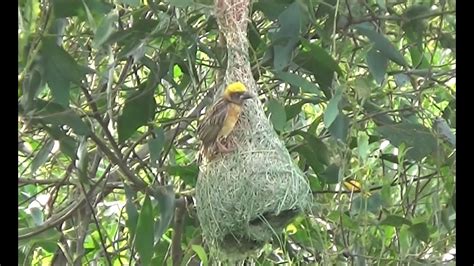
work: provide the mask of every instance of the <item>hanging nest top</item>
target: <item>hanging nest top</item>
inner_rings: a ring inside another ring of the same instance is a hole
[[[221,154],[209,161],[202,161],[196,187],[196,203],[197,213],[206,242],[213,252],[217,252],[220,258],[231,259],[239,259],[247,257],[249,253],[260,248],[275,235],[279,234],[295,215],[309,207],[312,200],[310,188],[307,180],[293,161],[284,145],[275,132],[264,112],[261,103],[255,98],[244,103],[243,111],[234,129],[227,139],[236,149],[230,153]],[[217,0],[216,4],[219,26],[226,39],[228,54],[228,63],[224,87],[231,82],[240,81],[254,94],[258,89],[252,76],[248,58],[246,33],[247,17],[249,0]]]

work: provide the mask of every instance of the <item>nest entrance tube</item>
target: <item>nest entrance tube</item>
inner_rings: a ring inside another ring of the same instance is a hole
[[[217,253],[220,259],[239,259],[247,257],[252,252],[260,248],[275,235],[279,235],[281,231],[293,217],[310,206],[312,197],[308,181],[294,163],[282,141],[278,137],[263,110],[261,103],[256,98],[246,101],[238,123],[229,137],[236,147],[233,152],[219,155],[210,161],[202,162],[196,186],[196,207],[204,238],[212,251]],[[227,48],[227,70],[222,88],[233,81],[239,81],[245,84],[250,92],[257,93],[256,84],[252,75],[248,55],[247,29],[249,0],[215,0],[217,21],[221,32],[225,37]]]

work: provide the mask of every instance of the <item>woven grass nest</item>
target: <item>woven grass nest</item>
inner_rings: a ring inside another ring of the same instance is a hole
[[[229,136],[229,140],[236,149],[232,153],[219,155],[211,161],[202,163],[196,187],[197,214],[207,243],[221,253],[228,257],[246,256],[251,252],[261,247],[276,234],[280,233],[284,226],[297,214],[308,207],[311,201],[311,194],[308,182],[299,169],[293,162],[286,148],[275,132],[264,112],[260,103],[256,100],[250,100],[244,105],[244,110],[233,133]]]
[[[202,161],[196,187],[196,208],[204,239],[215,257],[227,260],[242,259],[248,257],[279,233],[297,215],[311,206],[312,194],[307,180],[300,170],[294,163],[284,144],[279,138],[264,111],[261,103],[256,99],[246,100],[243,111],[235,128],[228,138],[235,150],[230,153],[218,155],[210,161]],[[225,37],[227,49],[227,66],[224,81],[215,97],[219,97],[227,84],[237,81],[244,83],[250,92],[256,94],[257,86],[253,77],[248,57],[248,43],[246,32],[249,0],[215,0],[216,15],[220,30]]]

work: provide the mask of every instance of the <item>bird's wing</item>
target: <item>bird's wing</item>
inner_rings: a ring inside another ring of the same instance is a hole
[[[229,104],[221,99],[211,108],[211,109],[206,115],[204,119],[198,127],[198,135],[202,142],[204,146],[208,146],[215,142],[227,116]]]

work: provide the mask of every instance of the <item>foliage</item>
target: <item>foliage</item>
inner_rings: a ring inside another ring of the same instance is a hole
[[[192,206],[192,196],[198,171],[196,129],[197,120],[209,103],[216,83],[224,70],[226,57],[213,12],[212,2],[201,0],[118,0],[50,1],[19,0],[18,106],[19,232],[18,256],[21,264],[73,263],[124,264],[183,264],[194,261],[213,262],[202,240],[198,222]],[[430,264],[453,260],[456,233],[455,182],[456,151],[455,146],[456,96],[455,2],[451,0],[412,1],[258,0],[253,2],[248,34],[252,68],[271,121],[297,163],[310,181],[315,197],[313,212],[295,219],[255,261],[258,265],[267,265],[281,261],[372,264]],[[342,185],[347,178],[358,181],[349,191]]]

